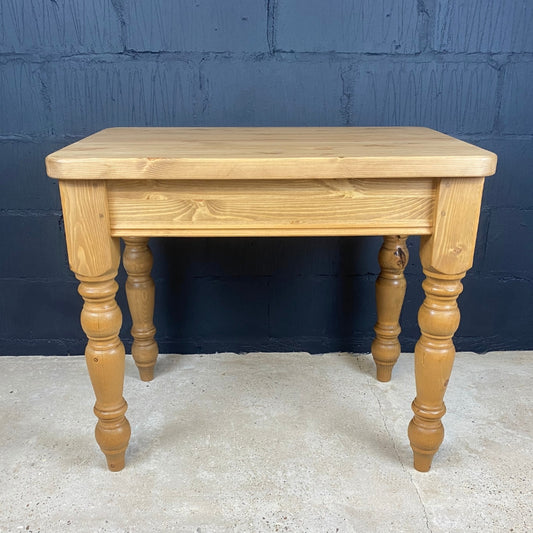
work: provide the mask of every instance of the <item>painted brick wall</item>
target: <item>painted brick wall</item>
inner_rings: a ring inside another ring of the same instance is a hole
[[[74,277],[68,270],[57,184],[44,175],[44,155],[99,129],[112,126],[267,125],[421,125],[439,129],[499,153],[499,173],[487,183],[474,268],[468,274],[460,301],[463,319],[455,341],[460,350],[533,349],[533,208],[533,3],[528,0],[235,0],[1,0],[0,5],[0,354],[62,354],[83,352],[84,342],[78,319],[81,304]],[[250,350],[368,351],[375,311],[373,290],[380,239],[318,238],[314,239],[154,239],[158,339],[163,352]],[[417,334],[416,311],[422,300],[416,238],[412,238],[407,276],[409,285],[402,321],[404,349],[412,351]],[[130,319],[125,312],[123,334],[127,344]]]

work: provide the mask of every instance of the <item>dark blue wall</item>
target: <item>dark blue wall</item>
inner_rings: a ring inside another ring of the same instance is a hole
[[[531,234],[533,209],[533,1],[504,0],[1,0],[0,11],[0,354],[62,354],[83,352],[84,342],[78,318],[81,305],[74,278],[68,269],[57,184],[44,175],[44,155],[97,130],[108,126],[273,125],[416,125],[433,127],[494,151],[499,154],[499,172],[487,183],[474,268],[468,274],[460,301],[463,317],[456,339],[460,350],[533,349],[533,246]],[[375,310],[373,296],[379,239],[319,238],[315,239],[154,239],[158,339],[163,352],[250,350],[369,351]],[[417,336],[416,311],[422,300],[416,238],[412,240],[402,338],[405,350],[412,350]],[[124,337],[128,342],[129,317],[125,312]]]

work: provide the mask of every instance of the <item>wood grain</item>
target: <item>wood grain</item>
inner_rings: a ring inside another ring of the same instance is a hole
[[[110,229],[106,187],[104,182],[74,181],[61,181],[59,184],[65,228],[66,241],[70,267],[77,275],[97,277],[117,269],[120,258],[120,248],[119,240],[110,237]],[[98,246],[93,245],[98,242]]]
[[[131,333],[134,339],[131,350],[134,359],[139,371],[140,378],[144,381],[152,381],[154,373],[154,368],[158,354],[158,346],[154,338],[156,331],[153,321],[155,298],[155,285],[150,274],[153,263],[152,253],[148,245],[148,238],[126,237],[124,241],[125,245],[123,256],[123,264],[128,276],[126,283],[126,294],[132,320],[132,326]]]
[[[415,372],[417,395],[412,405],[414,416],[409,426],[409,436],[414,455],[414,467],[421,472],[430,469],[433,456],[443,440],[444,430],[441,420],[446,411],[443,399],[451,374],[455,353],[455,349],[452,338],[460,323],[460,314],[456,299],[462,291],[461,279],[472,265],[484,178],[465,180],[454,178],[443,178],[438,181],[435,200],[434,227],[431,235],[421,237],[420,258],[426,278],[422,285],[426,296],[418,315],[421,336],[415,347]]]
[[[95,431],[96,440],[106,457],[108,468],[113,471],[120,471],[125,465],[125,453],[129,440],[131,431],[129,423],[125,415],[127,404],[123,397],[123,388],[125,365],[125,348],[118,336],[122,322],[122,315],[114,297],[119,286],[114,280],[115,272],[96,279],[77,276],[80,282],[78,291],[85,301],[81,314],[81,325],[88,338],[85,354],[86,362],[96,399],[94,411],[98,419]]]
[[[259,179],[310,179],[427,177],[444,176],[452,177],[487,176],[495,172],[496,156],[492,153],[430,129],[414,128],[113,128],[102,131],[49,155],[46,160],[48,176],[60,179],[152,179],[165,180],[188,179]]]
[[[415,366],[416,396],[412,404],[414,415],[408,427],[408,433],[414,456],[414,466],[417,471],[427,472],[430,468],[433,457],[443,440],[444,430],[441,420],[446,411],[443,399],[449,382],[455,355],[455,349],[452,338],[459,325],[460,313],[457,304],[457,298],[462,291],[462,279],[465,273],[449,275],[436,272],[429,268],[423,268],[426,278],[422,285],[426,296],[418,315],[421,336],[415,347]],[[423,260],[423,266],[428,267]]]
[[[378,380],[384,382],[390,381],[392,369],[399,357],[401,348],[398,338],[401,331],[399,320],[403,304],[406,288],[406,282],[404,274],[404,270],[409,260],[409,253],[406,242],[407,237],[399,235],[384,236],[384,241],[378,255],[378,260],[380,267],[380,273],[376,281],[376,302],[377,322],[374,328],[376,335],[371,347],[371,350],[376,366]]]
[[[266,180],[261,181],[249,180],[220,182],[208,181],[108,181],[108,190],[111,234],[115,236],[150,235],[178,235],[187,236],[210,235],[361,235],[382,234],[387,227],[396,232],[400,229],[406,233],[426,234],[431,232],[434,184],[432,179],[389,180],[294,180],[288,181]]]
[[[125,451],[130,437],[130,427],[125,415],[127,405],[122,395],[124,376],[124,347],[118,336],[122,322],[122,315],[115,299],[118,286],[114,279],[117,273],[120,257],[119,239],[110,235],[105,182],[75,181],[61,181],[60,188],[65,226],[66,240],[70,266],[80,282],[78,290],[84,301],[81,317],[81,325],[88,338],[85,354],[88,369],[96,398],[94,410],[98,420],[95,432],[97,442],[106,456],[109,470],[120,471],[124,466]]]
[[[472,266],[479,219],[484,181],[483,177],[469,180],[462,180],[458,178],[444,179],[439,180],[437,187],[434,214],[434,228],[431,236],[422,239],[420,249],[422,261],[438,271],[449,274],[464,273]]]

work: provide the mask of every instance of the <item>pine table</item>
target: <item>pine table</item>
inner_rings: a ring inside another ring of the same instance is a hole
[[[421,335],[415,349],[416,396],[412,405],[414,415],[408,430],[416,470],[427,471],[443,437],[444,396],[456,354],[452,339],[461,319],[456,300],[462,289],[461,279],[472,265],[484,180],[496,171],[496,155],[430,129],[414,127],[374,128],[111,128],[99,132],[47,156],[47,174],[59,182],[70,268],[80,282],[79,291],[84,301],[80,322],[88,338],[85,356],[95,395],[96,439],[106,457],[109,470],[122,470],[130,433],[123,393],[125,350],[118,336],[123,318],[115,300],[120,253],[119,238],[125,241],[123,264],[128,275],[126,292],[133,323],[133,355],[142,380],[151,381],[158,353],[153,322],[154,284],[151,278],[152,256],[147,242],[150,236],[357,236],[382,235],[384,239],[378,258],[381,270],[376,283],[377,319],[372,350],[379,381],[390,381],[392,368],[400,353],[398,322],[405,291],[404,269],[409,258],[405,239],[410,235],[421,235],[420,258],[425,276],[423,284],[425,298],[418,315]]]

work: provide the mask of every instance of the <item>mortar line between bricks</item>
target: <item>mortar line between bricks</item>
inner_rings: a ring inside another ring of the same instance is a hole
[[[268,49],[270,54],[273,54],[277,52],[276,44],[276,20],[278,4],[278,0],[267,0],[266,4],[267,14],[267,21],[266,36]]]
[[[127,33],[126,23],[125,16],[125,11],[124,0],[111,0],[111,4],[120,25],[120,42],[124,50],[126,49]]]
[[[85,340],[81,337],[71,337],[73,338],[67,337],[62,337],[59,339],[52,339],[45,337],[33,338],[27,339],[29,338],[13,337],[0,337],[0,342],[4,341],[8,341],[13,342],[11,341],[32,342],[40,342],[44,341],[47,342],[51,340],[52,342],[71,341],[79,341],[80,339]]]
[[[85,137],[86,135],[63,134],[59,135],[50,135],[39,133],[34,134],[19,135],[15,134],[0,134],[0,144],[17,143],[41,143],[45,141],[60,143],[73,143]],[[498,133],[493,135],[489,132],[483,133],[455,133],[451,132],[450,134],[462,139],[470,142],[490,140],[505,140],[528,141],[533,140],[533,134],[513,133]]]
[[[417,0],[417,7],[418,21],[420,25],[419,34],[419,43],[422,53],[427,51],[431,49],[431,37],[433,28],[434,18],[430,14],[427,5],[425,5],[429,2],[422,0]]]
[[[36,217],[51,216],[62,217],[62,210],[27,209],[4,209],[0,208],[0,216],[23,217]]]
[[[491,208],[486,210],[487,216],[487,223],[485,229],[483,237],[482,235],[483,241],[483,245],[480,256],[481,269],[477,271],[477,276],[483,268],[485,264],[487,255],[487,251],[489,242],[488,236],[489,236],[491,222],[492,212]],[[485,211],[484,209],[481,210]]]
[[[533,211],[533,206],[526,207],[522,206],[507,206],[503,205],[505,206],[489,206],[490,209],[494,211],[495,210],[512,209],[513,211],[528,212]],[[490,177],[486,179],[491,179]]]
[[[533,134],[496,133],[494,134],[489,133],[481,134],[477,133],[477,134],[468,133],[470,134],[461,134],[459,138],[469,140],[470,142],[474,141],[493,140],[526,140],[533,140]]]
[[[492,131],[498,133],[502,131],[502,122],[501,111],[503,102],[504,92],[504,87],[508,62],[506,62],[499,66],[496,87],[495,91],[496,91],[495,97],[496,99],[496,109],[494,115],[494,119]]]
[[[326,50],[318,51],[274,49],[272,53],[260,50],[245,53],[226,50],[188,51],[148,50],[126,49],[121,51],[96,53],[92,52],[80,52],[69,54],[56,54],[20,53],[0,52],[0,67],[11,62],[47,63],[79,59],[85,61],[89,59],[95,62],[114,62],[117,58],[126,62],[155,57],[163,62],[167,59],[171,59],[187,61],[197,61],[203,57],[224,58],[230,60],[260,59],[271,60],[275,51],[276,59],[288,57],[307,58],[317,58],[323,60],[329,60],[333,57],[337,57],[341,60],[366,60],[370,61],[378,59],[401,62],[407,60],[422,62],[429,60],[438,60],[462,63],[475,63],[480,62],[487,63],[489,59],[505,62],[528,62],[533,61],[533,52],[454,52],[430,50],[413,53],[367,52],[343,50]]]
[[[62,283],[71,284],[75,286],[79,285],[79,281],[75,278],[73,273],[66,266],[65,275],[62,277],[45,277],[19,276],[15,277],[11,276],[0,276],[0,282],[10,282],[39,283]]]

